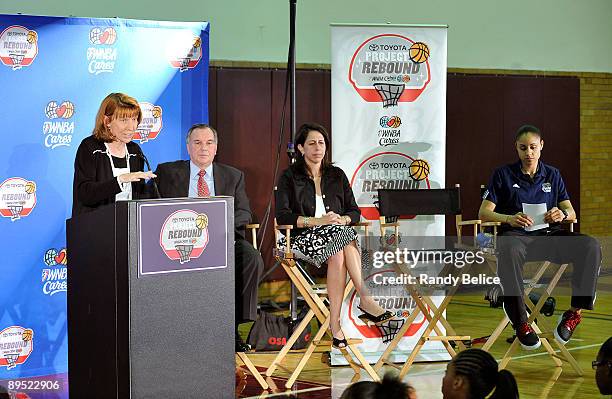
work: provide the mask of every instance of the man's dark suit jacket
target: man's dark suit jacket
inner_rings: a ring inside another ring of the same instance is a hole
[[[215,195],[234,196],[234,210],[235,230],[237,235],[244,239],[244,226],[251,221],[251,212],[249,202],[245,189],[245,181],[243,172],[231,166],[214,162],[213,165],[213,174]],[[189,197],[190,161],[181,160],[159,164],[155,172],[157,176],[156,180],[158,185],[161,197],[166,198]]]

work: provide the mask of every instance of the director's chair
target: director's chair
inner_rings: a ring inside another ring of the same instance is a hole
[[[378,371],[385,364],[400,368],[400,379],[409,371],[419,352],[427,341],[440,341],[452,358],[456,353],[450,342],[454,342],[459,349],[465,349],[464,341],[470,341],[470,336],[458,335],[445,317],[444,313],[453,296],[459,288],[459,284],[449,288],[440,306],[436,306],[430,296],[424,294],[419,284],[412,285],[405,285],[416,306],[374,367]],[[398,220],[400,216],[409,215],[454,215],[459,247],[465,247],[460,243],[464,226],[472,226],[474,240],[481,220],[463,220],[461,215],[460,194],[460,188],[458,184],[454,188],[422,190],[417,189],[405,190],[378,190],[378,202],[381,234],[384,238],[387,228],[393,227],[396,239],[394,245],[398,245],[399,224]],[[397,346],[408,329],[420,313],[427,319],[428,324],[408,358],[402,366],[397,366],[388,360],[392,352]],[[469,269],[469,264],[460,269],[451,264],[441,270],[438,276],[448,274],[453,276],[466,273]],[[404,264],[394,264],[396,272],[412,275],[410,268]],[[442,332],[443,327],[447,333]]]
[[[548,297],[551,296],[562,276],[569,264],[560,264],[558,268],[554,273],[547,284],[542,281],[546,273],[554,264],[550,261],[544,261],[539,263],[532,278],[523,280],[524,288],[524,302],[528,309],[529,316],[527,321],[538,335],[543,346],[556,366],[560,368],[565,360],[579,376],[584,376],[583,371],[576,360],[562,343],[558,342],[554,337],[553,330],[556,326],[551,326],[544,316],[541,311]],[[504,317],[493,331],[483,346],[483,350],[488,351],[499,338],[505,329],[511,323],[504,311]],[[518,339],[515,335],[510,346],[500,361],[500,369],[506,368],[520,345]],[[542,289],[542,294],[535,305],[528,296],[534,289]],[[569,227],[570,233],[574,231],[574,225],[578,220],[562,222]],[[494,229],[501,224],[495,222],[490,222]],[[494,246],[497,241],[496,232],[494,230]],[[493,264],[497,265],[497,257],[493,256]],[[553,344],[557,347],[559,354],[553,349]]]
[[[286,241],[285,248],[275,247],[274,256],[278,260],[297,289],[304,299],[309,309],[308,313],[295,329],[285,345],[270,365],[265,374],[269,377],[274,373],[300,335],[315,316],[321,326],[303,353],[302,357],[286,383],[286,388],[290,388],[295,382],[318,345],[330,347],[331,341],[323,340],[323,336],[327,333],[330,339],[332,334],[328,332],[330,314],[326,304],[327,300],[327,290],[325,285],[317,284],[309,277],[302,265],[296,258],[291,250],[291,231],[294,227],[290,225],[279,225],[275,225],[275,230],[284,234]],[[363,341],[359,339],[347,339],[348,345],[340,350],[349,365],[357,375],[363,370],[375,381],[379,382],[380,378],[369,364],[356,346]],[[353,282],[348,278],[343,298],[347,297],[353,288]],[[367,237],[369,224],[364,222],[351,225],[355,227],[364,227]],[[357,359],[357,363],[353,358]]]

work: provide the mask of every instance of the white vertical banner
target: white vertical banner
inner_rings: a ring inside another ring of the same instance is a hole
[[[378,234],[378,212],[374,204],[377,199],[377,190],[385,188],[400,189],[422,189],[443,188],[445,180],[447,40],[447,26],[401,25],[366,25],[332,24],[332,160],[347,174],[363,218],[372,222],[374,234]],[[379,328],[366,325],[359,320],[358,298],[353,291],[344,304],[342,310],[342,327],[346,337],[363,339],[359,348],[370,362],[376,362],[386,347]],[[444,216],[412,216],[401,224],[401,236],[444,236]],[[403,362],[428,324],[421,314],[402,339],[390,360]],[[375,298],[382,307],[393,312],[399,317],[406,318],[414,309],[414,304],[407,292],[404,296]],[[416,361],[450,359],[440,341],[428,341]],[[394,272],[381,269],[371,270],[364,268],[364,279],[368,285],[375,274]],[[335,349],[332,353],[332,364],[346,364],[345,359]],[[443,298],[437,296],[434,301],[438,306]]]

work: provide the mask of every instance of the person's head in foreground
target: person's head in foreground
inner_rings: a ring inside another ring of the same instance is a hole
[[[595,379],[598,387],[602,395],[612,395],[612,337],[610,337],[604,343],[600,349],[596,359],[593,363],[593,367],[595,370]]]
[[[458,353],[449,363],[442,384],[443,399],[502,399],[519,397],[516,381],[512,373],[506,370],[498,370],[498,364],[491,354],[480,349],[468,349]]]
[[[417,399],[416,392],[413,387],[401,381],[396,377],[390,374],[386,374],[381,382],[367,381],[363,381],[355,383],[348,387],[342,394],[341,399]]]

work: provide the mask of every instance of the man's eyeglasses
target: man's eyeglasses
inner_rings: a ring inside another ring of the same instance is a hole
[[[593,370],[596,370],[598,367],[606,365],[608,366],[612,366],[612,360],[606,360],[600,361],[594,360],[596,361],[592,361],[592,366]]]

